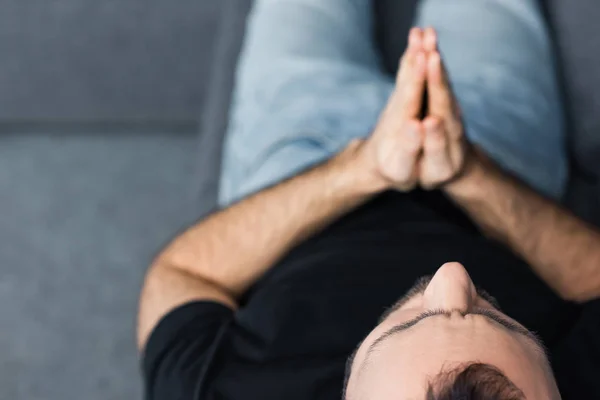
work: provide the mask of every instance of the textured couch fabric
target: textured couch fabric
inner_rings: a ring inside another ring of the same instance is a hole
[[[161,134],[115,136],[105,132],[96,132],[85,135],[60,135],[43,132],[0,136],[0,238],[0,310],[2,331],[0,335],[0,400],[60,400],[71,399],[104,400],[141,399],[141,394],[134,331],[138,295],[144,272],[158,249],[177,232],[198,217],[192,185],[196,167],[196,133],[176,134],[166,131]]]
[[[201,106],[209,68],[215,30],[220,19],[221,0],[180,0],[173,2],[158,0],[3,0],[0,7],[0,113],[0,120],[114,120],[196,120]]]
[[[239,53],[242,45],[247,15],[251,7],[252,0],[222,0],[222,19],[216,37],[216,46],[210,78],[210,83],[206,96],[207,100],[201,118],[201,133],[199,141],[199,167],[197,179],[200,214],[204,215],[217,208],[217,201],[224,135],[227,128],[230,104],[235,78],[235,70]]]
[[[116,400],[141,398],[141,385],[134,335],[136,309],[142,277],[156,252],[180,230],[200,217],[195,177],[204,169],[199,165],[197,124],[206,95],[216,35],[222,19],[223,2],[212,0],[170,2],[129,0],[95,2],[86,0],[9,0],[2,3],[0,17],[0,161],[0,309],[2,332],[0,336],[0,400]]]
[[[600,53],[598,49],[600,45],[599,28],[597,22],[600,18],[600,3],[594,0],[573,0],[568,2],[559,0],[546,0],[549,16],[554,32],[561,63],[567,111],[570,119],[569,136],[573,166],[575,173],[568,201],[570,205],[579,215],[600,226]]]

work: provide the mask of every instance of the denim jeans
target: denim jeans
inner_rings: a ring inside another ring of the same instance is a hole
[[[224,206],[296,174],[333,156],[354,138],[367,137],[371,132],[394,87],[394,78],[384,72],[373,38],[373,14],[371,0],[256,0],[249,17],[246,36],[236,76],[236,84],[224,149],[219,204]],[[422,0],[414,25],[435,27],[438,32],[441,52],[456,96],[460,105],[468,139],[479,146],[502,167],[548,197],[559,200],[564,193],[568,173],[563,111],[556,74],[555,60],[548,32],[536,0]]]

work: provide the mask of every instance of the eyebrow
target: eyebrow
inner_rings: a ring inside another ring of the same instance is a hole
[[[495,311],[488,309],[476,309],[471,312],[465,313],[460,313],[464,316],[469,315],[481,315],[498,324],[507,330],[511,332],[517,333],[527,338],[533,342],[542,354],[546,355],[546,349],[539,337],[534,333],[521,326],[501,316]],[[452,311],[439,309],[440,310],[429,310],[422,313],[413,319],[393,327],[384,333],[369,346],[366,358],[383,342],[395,334],[405,331],[426,319],[434,316],[441,315],[450,316]]]

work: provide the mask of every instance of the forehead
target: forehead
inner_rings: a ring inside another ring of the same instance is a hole
[[[467,324],[459,324],[458,329],[442,315],[436,315],[421,321],[414,326],[391,337],[369,353],[369,348],[379,337],[390,329],[397,321],[388,322],[377,327],[362,344],[352,367],[352,381],[361,382],[361,388],[368,381],[368,388],[375,387],[384,390],[387,385],[391,385],[390,390],[398,391],[398,384],[407,389],[405,394],[424,396],[423,388],[427,386],[428,378],[450,365],[476,361],[498,366],[502,369],[510,369],[524,377],[538,376],[537,381],[545,381],[543,364],[547,364],[546,358],[540,355],[532,342],[522,335],[508,330],[482,315],[471,315]]]

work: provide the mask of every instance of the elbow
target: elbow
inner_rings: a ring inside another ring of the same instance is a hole
[[[563,285],[559,288],[557,288],[557,292],[562,299],[566,301],[578,304],[583,304],[596,299],[600,298],[600,285],[582,284],[572,284],[570,285]]]

